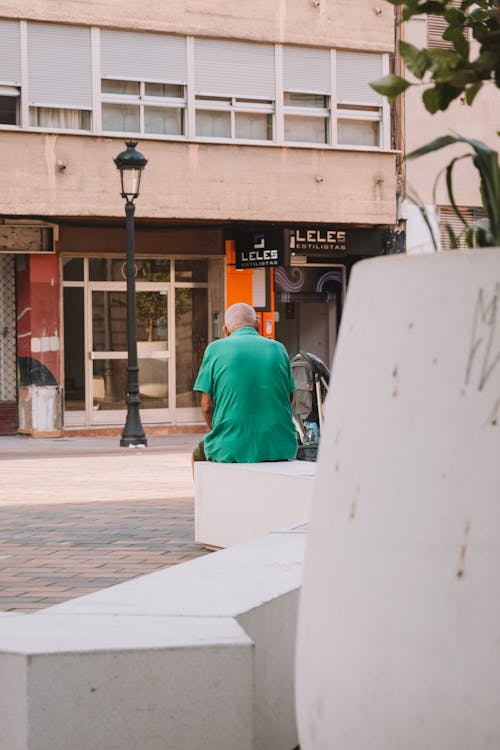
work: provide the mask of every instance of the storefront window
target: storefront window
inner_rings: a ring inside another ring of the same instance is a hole
[[[136,259],[136,326],[141,408],[146,423],[175,420],[188,421],[201,419],[199,394],[194,394],[192,390],[210,334],[215,335],[212,322],[215,311],[223,311],[224,277],[224,259],[219,257],[207,259],[185,257],[181,259],[160,258]],[[126,409],[128,348],[127,339],[126,258],[64,258],[65,390],[68,424],[121,424]],[[170,382],[174,388],[174,377],[176,382],[176,392],[169,392]]]
[[[105,351],[126,351],[127,347],[126,304],[126,293],[119,291],[94,291],[92,295],[92,348],[94,352]]]
[[[170,281],[170,260],[158,259],[153,259],[149,260],[137,260],[136,263],[137,272],[136,276],[138,281],[166,282]]]
[[[187,282],[196,282],[203,283],[208,282],[208,261],[204,260],[175,260],[175,279],[178,283],[180,281]]]
[[[103,359],[93,361],[93,380],[92,384],[93,400],[93,410],[126,410],[127,376],[127,359]],[[139,357],[138,363],[139,369],[139,389],[141,401],[140,410],[168,408],[168,368],[165,360]]]
[[[207,301],[208,290],[204,288],[177,288],[175,301],[176,317],[176,402],[178,408],[193,407],[200,405],[200,394],[192,391],[193,386],[198,373],[207,343],[208,320],[207,315],[208,306]]]
[[[65,410],[70,411],[80,411],[85,409],[85,358],[84,335],[84,287],[65,287],[64,292],[64,320],[65,340],[64,351],[65,373]]]
[[[126,259],[108,259],[89,259],[89,277],[90,281],[126,281]],[[137,281],[144,281],[167,282],[170,280],[170,260],[156,259],[144,260],[136,259],[135,264]]]
[[[126,277],[126,262],[123,258],[119,259],[103,258],[97,259],[89,259],[89,277],[90,281],[124,281]]]
[[[83,281],[84,276],[83,265],[83,258],[63,258],[63,277],[64,281]]]

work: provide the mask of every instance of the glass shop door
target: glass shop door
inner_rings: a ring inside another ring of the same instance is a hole
[[[87,329],[89,333],[89,355],[90,365],[87,369],[87,407],[90,411],[90,423],[95,425],[120,424],[126,417],[127,375],[127,305],[126,284],[121,282],[95,282],[89,284],[89,318]],[[169,283],[136,282],[137,340],[141,418],[144,424],[170,421],[169,374],[170,355],[169,342],[175,337],[169,329]]]

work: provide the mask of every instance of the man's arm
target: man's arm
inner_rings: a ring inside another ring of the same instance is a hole
[[[205,421],[210,428],[212,427],[212,419],[214,408],[214,404],[212,398],[208,393],[202,392],[201,397],[201,410]]]

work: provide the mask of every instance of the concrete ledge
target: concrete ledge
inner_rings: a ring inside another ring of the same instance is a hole
[[[294,659],[297,607],[307,529],[302,526],[280,532],[112,587],[31,615],[0,618],[0,722],[3,746],[10,750],[86,750],[97,747],[109,750],[164,750],[169,747],[178,750],[290,750],[297,745],[294,702]]]
[[[197,542],[219,548],[224,548],[268,534],[274,529],[294,523],[299,519],[309,518],[316,470],[315,462],[295,461],[282,462],[243,464],[228,464],[209,462],[195,462],[195,538]]]
[[[2,649],[11,653],[1,656],[1,673],[10,677],[0,683],[0,725],[2,729],[1,746],[7,750],[32,750],[102,748],[113,750],[138,748],[157,749],[168,747],[190,750],[199,747],[252,748],[252,642],[233,619],[217,620],[189,618],[147,618],[103,616],[63,617],[46,613],[43,617],[28,616],[20,619],[10,633],[2,633]]]

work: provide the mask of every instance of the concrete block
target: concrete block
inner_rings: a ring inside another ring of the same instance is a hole
[[[190,617],[209,618],[234,618],[248,635],[254,645],[253,664],[254,695],[253,700],[254,750],[290,750],[297,745],[294,698],[295,645],[297,612],[307,525],[302,522],[282,531],[242,544],[73,600],[51,607],[51,617],[91,617],[182,618]],[[36,619],[46,615],[42,612],[31,616]]]
[[[297,745],[294,699],[294,666],[296,619],[307,525],[302,522],[282,531],[43,610],[29,616],[0,618],[0,724],[5,750],[82,750],[95,747],[110,750],[193,750],[198,747],[207,750],[289,750]]]
[[[90,616],[55,616],[46,612],[42,615],[2,621],[0,628],[1,649],[0,656],[0,746],[5,750],[86,750],[93,748],[112,750],[179,750],[234,748],[253,749],[253,648],[251,640],[233,619]]]
[[[195,463],[195,540],[200,543],[223,548],[266,535],[274,529],[291,524],[309,515],[317,466],[314,462],[291,461],[285,462],[247,464],[226,464],[210,462]]]
[[[500,619],[499,461],[500,449],[500,249],[490,249],[370,260],[354,266],[332,373],[335,386],[328,395],[325,426],[319,451],[317,488],[311,516],[298,633],[297,706],[301,749],[344,750],[487,749],[500,746],[500,649],[498,636]]]

